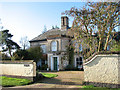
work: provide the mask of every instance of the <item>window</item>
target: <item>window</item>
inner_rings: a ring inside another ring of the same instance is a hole
[[[110,46],[108,44],[107,49],[108,50],[110,50]]]
[[[41,47],[43,51],[43,53],[46,53],[46,45],[41,45]]]
[[[82,58],[83,57],[78,57],[80,58],[76,58],[76,64],[78,68],[82,68],[82,63],[83,65]]]
[[[80,44],[79,50],[81,53],[82,49],[82,44]]]
[[[51,50],[53,51],[57,51],[57,42],[55,41],[54,40],[51,44]]]

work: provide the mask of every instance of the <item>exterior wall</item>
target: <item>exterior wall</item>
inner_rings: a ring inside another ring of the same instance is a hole
[[[30,48],[31,47],[39,46],[39,43],[37,42],[31,42],[30,44]]]
[[[105,84],[104,85],[104,86],[107,85],[109,87],[108,83],[109,84],[118,84],[116,85],[120,84],[120,55],[118,54],[115,54],[111,55],[97,55],[94,57],[88,62],[84,64],[84,81],[86,82],[101,83]],[[100,85],[102,84],[98,84]]]
[[[28,77],[32,77],[30,78],[36,77],[36,63],[32,61],[34,60],[29,60],[31,61],[4,61],[0,62],[0,68],[2,68],[2,72],[0,72],[0,75],[13,76]]]
[[[69,44],[69,38],[64,38],[62,39],[61,40],[61,51],[66,51],[67,47]]]
[[[48,57],[48,61],[47,59],[48,63],[48,67],[50,71],[51,69],[51,57],[58,56],[59,58],[59,70],[63,70],[68,64],[68,61],[67,60],[61,61],[61,60],[62,55],[61,54],[57,54],[55,53],[62,52],[66,51],[67,47],[65,46],[68,46],[69,42],[69,38],[65,37],[61,37],[59,38],[51,39],[47,39],[47,41],[31,42],[31,47],[35,46],[39,46],[43,44],[46,45],[46,50]],[[51,49],[51,42],[53,41],[57,41],[57,45],[58,43],[57,48],[57,52],[52,52]]]
[[[57,57],[58,59],[58,66],[59,70],[63,70],[68,64],[68,61],[67,60],[63,60],[63,62],[61,59],[62,55],[58,55],[48,54],[48,66],[49,70],[52,70],[54,68],[50,68],[54,65],[52,59],[53,61],[53,57]],[[52,61],[52,62],[51,63],[51,61]],[[52,65],[52,66],[51,67],[51,65]]]
[[[58,50],[56,51],[66,51],[66,46],[68,46],[69,40],[69,38],[61,38],[57,39],[51,39],[46,41],[48,41],[47,46],[48,44],[47,49],[49,53],[51,50],[51,42],[53,41],[57,41],[58,43]]]
[[[119,54],[118,61],[118,82],[120,85],[120,56]]]

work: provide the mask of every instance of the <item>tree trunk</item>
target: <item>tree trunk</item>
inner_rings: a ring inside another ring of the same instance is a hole
[[[11,50],[10,46],[9,48],[8,46],[8,52],[9,50],[10,57],[12,57]]]
[[[107,49],[107,48],[109,40],[110,35],[108,35],[106,41],[104,48],[105,52]]]
[[[101,41],[102,43],[101,39],[102,40],[100,36],[98,48],[98,52],[99,52],[101,47]]]

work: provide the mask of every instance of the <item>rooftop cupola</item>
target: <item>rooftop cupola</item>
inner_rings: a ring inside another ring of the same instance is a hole
[[[61,19],[61,29],[68,29],[69,27],[69,21],[67,16],[62,16]]]

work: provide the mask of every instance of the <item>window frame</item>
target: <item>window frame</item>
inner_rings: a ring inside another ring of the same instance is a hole
[[[58,50],[58,42],[56,41],[52,41],[51,44],[51,51],[55,52],[56,51]],[[55,43],[57,45],[52,44]]]

